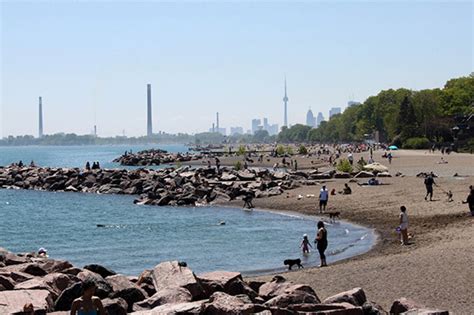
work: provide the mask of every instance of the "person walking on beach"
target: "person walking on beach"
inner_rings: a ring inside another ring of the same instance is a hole
[[[215,161],[217,172],[218,173],[220,173],[220,159],[217,157],[215,157]]]
[[[469,188],[470,188],[470,192],[468,196],[467,197],[466,201],[463,201],[463,204],[468,204],[471,215],[474,216],[474,186],[471,185]]]
[[[433,193],[433,185],[437,185],[436,184],[434,181],[434,175],[432,171],[425,179],[424,182],[426,189],[426,194],[424,199],[427,200],[428,194],[430,197],[430,201],[432,201]]]
[[[317,248],[319,253],[321,262],[320,267],[322,267],[327,266],[326,259],[326,257],[324,253],[328,246],[327,235],[327,231],[324,226],[324,223],[320,220],[317,224],[318,231],[316,236],[315,243],[317,244]]]
[[[308,239],[308,238],[307,234],[304,234],[303,237],[302,244],[301,242],[300,248],[302,248],[303,254],[308,253],[309,253],[309,247],[312,247]]]
[[[401,244],[404,245],[408,245],[408,216],[406,212],[406,208],[405,206],[401,206],[400,209],[401,211],[399,217],[399,225],[401,236]]]
[[[319,198],[319,205],[320,213],[321,213],[326,210],[326,208],[328,200],[329,193],[328,192],[325,185],[323,185],[320,191]]]
[[[71,307],[71,315],[106,315],[106,312],[101,301],[99,297],[95,296],[94,295],[96,287],[94,281],[90,278],[86,278],[82,284],[82,296],[74,300]]]

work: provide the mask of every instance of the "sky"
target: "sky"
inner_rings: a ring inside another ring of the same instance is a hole
[[[153,131],[196,133],[209,130],[218,111],[221,127],[241,126],[250,130],[251,119],[267,117],[270,123],[283,124],[283,85],[286,74],[288,89],[288,124],[304,123],[309,107],[316,114],[321,111],[326,118],[331,107],[346,107],[349,100],[362,101],[384,89],[405,87],[416,90],[443,86],[448,79],[467,75],[474,70],[473,2],[407,1],[388,2],[340,1],[319,2],[267,1],[202,2],[192,1],[157,2],[107,1],[0,1],[0,137],[28,134],[38,136],[38,97],[42,95],[44,112],[44,133],[51,134],[59,132],[89,134],[96,123],[99,136],[138,136],[146,134],[146,84],[152,84]]]

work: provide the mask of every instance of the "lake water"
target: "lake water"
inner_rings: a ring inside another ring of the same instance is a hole
[[[220,269],[240,271],[246,274],[283,270],[282,261],[289,258],[301,258],[305,266],[319,264],[319,258],[316,250],[307,256],[303,256],[299,247],[303,234],[307,234],[312,241],[315,236],[316,217],[304,217],[264,211],[247,212],[239,208],[211,207],[161,207],[137,205],[133,204],[134,196],[52,192],[0,189],[0,246],[16,252],[30,252],[42,247],[47,248],[51,257],[68,260],[79,267],[92,263],[102,264],[120,273],[134,275],[163,261],[175,259],[185,261],[196,273]],[[114,146],[86,147],[38,147],[0,148],[0,166],[20,160],[27,161],[31,159],[43,166],[82,166],[85,160],[100,161],[103,166],[119,167],[110,161],[127,149],[138,150],[147,147]],[[369,250],[376,238],[371,230],[355,225],[341,222],[328,226],[329,246],[327,254],[329,262],[350,257]],[[176,145],[175,150],[182,152],[185,147]],[[226,225],[219,225],[219,221],[225,221]],[[160,146],[171,151],[170,147]],[[97,228],[97,224],[106,226]]]
[[[16,163],[21,160],[27,165],[33,160],[38,166],[63,167],[84,167],[87,160],[92,164],[93,161],[99,161],[102,168],[114,168],[123,167],[118,163],[111,162],[126,151],[132,150],[134,152],[148,149],[157,148],[164,149],[171,153],[184,153],[188,151],[188,147],[178,144],[174,145],[114,145],[92,146],[32,146],[10,147],[0,147],[0,166],[8,165],[12,163]]]

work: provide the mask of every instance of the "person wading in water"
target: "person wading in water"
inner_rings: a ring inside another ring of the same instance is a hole
[[[321,262],[320,267],[322,267],[327,266],[326,259],[326,257],[324,253],[328,246],[327,235],[327,231],[324,226],[324,223],[320,220],[317,224],[318,231],[316,236],[315,243],[317,243],[317,247],[320,257]]]

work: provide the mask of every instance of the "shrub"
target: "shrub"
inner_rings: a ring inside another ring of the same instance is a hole
[[[241,161],[237,161],[234,166],[234,169],[237,171],[242,170],[242,165]]]
[[[336,169],[341,172],[348,172],[348,173],[352,172],[353,168],[348,159],[340,159],[338,163],[337,164]]]
[[[294,154],[293,148],[291,146],[287,146],[286,150],[287,154],[292,155]]]
[[[244,145],[240,145],[238,148],[237,153],[237,155],[245,155],[246,151],[246,149]]]
[[[416,137],[414,138],[410,138],[406,140],[403,144],[403,148],[408,149],[427,149],[431,146],[430,142],[427,138],[423,137]]]
[[[276,151],[277,155],[281,156],[285,154],[285,149],[283,145],[278,145],[276,149]]]
[[[304,145],[300,145],[298,149],[298,154],[303,155],[304,155],[308,154],[308,150],[307,149]]]

